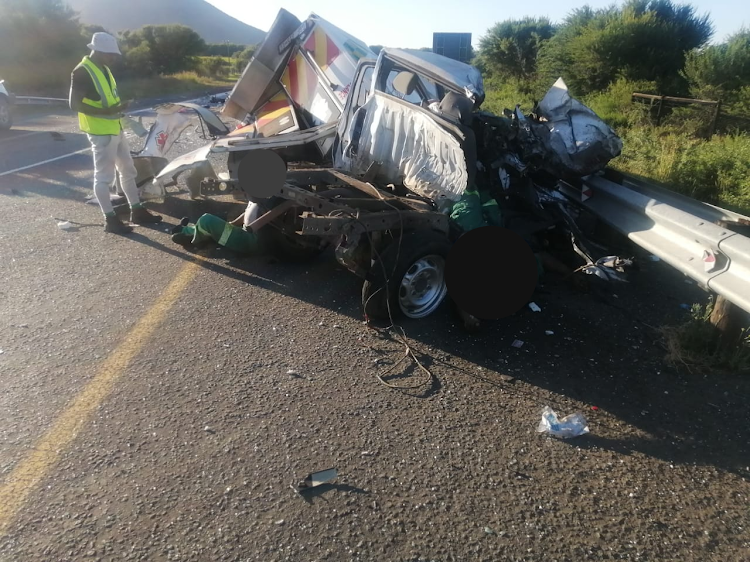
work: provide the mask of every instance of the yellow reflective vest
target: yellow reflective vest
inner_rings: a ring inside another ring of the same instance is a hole
[[[84,68],[89,74],[100,97],[100,101],[94,101],[87,98],[82,99],[84,104],[97,108],[108,108],[118,105],[121,101],[118,94],[116,81],[108,67],[104,66],[109,78],[109,82],[99,67],[86,56],[76,68]],[[79,126],[82,131],[92,135],[119,135],[121,130],[120,115],[106,116],[91,116],[79,112]]]

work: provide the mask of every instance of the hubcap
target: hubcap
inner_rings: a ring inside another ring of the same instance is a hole
[[[444,258],[438,255],[428,255],[414,262],[403,277],[399,287],[399,304],[402,311],[408,318],[423,318],[434,312],[444,299],[447,293],[447,287],[444,280],[445,262]]]

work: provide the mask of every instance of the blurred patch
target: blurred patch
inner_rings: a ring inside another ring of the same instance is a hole
[[[528,243],[519,235],[507,229],[494,226],[486,226],[468,232],[460,237],[450,250],[446,267],[446,282],[449,294],[459,308],[480,319],[498,319],[512,315],[530,301],[538,282],[538,272],[536,259]]]
[[[286,164],[280,156],[271,150],[252,150],[241,161],[238,168],[238,180],[241,187],[249,196],[260,198],[269,198],[279,194],[286,178]]]

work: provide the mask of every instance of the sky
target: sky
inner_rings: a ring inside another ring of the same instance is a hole
[[[379,0],[367,2],[354,2],[343,0],[206,0],[234,17],[248,24],[266,31],[272,24],[278,11],[282,7],[302,20],[313,12],[368,44],[407,48],[432,47],[432,32],[471,32],[474,45],[478,45],[479,38],[496,22],[528,16],[546,16],[554,22],[561,21],[572,9],[588,4],[595,8],[611,5],[615,0],[536,0],[525,9],[522,4],[492,0]],[[696,7],[699,14],[710,13],[716,31],[711,42],[720,42],[728,35],[737,31],[744,25],[750,28],[750,2],[746,0],[677,0],[676,3],[689,3]]]

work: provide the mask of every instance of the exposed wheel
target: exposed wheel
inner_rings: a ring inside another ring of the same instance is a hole
[[[432,231],[404,232],[400,245],[398,237],[380,255],[381,261],[373,265],[363,285],[362,302],[365,313],[370,318],[389,319],[388,307],[393,316],[401,315],[415,319],[427,317],[437,310],[448,294],[444,276],[449,246],[448,238],[443,234]]]
[[[1,97],[0,98],[0,130],[7,130],[11,128],[13,123],[13,120],[11,111],[10,106],[7,100]]]
[[[275,220],[258,231],[258,237],[261,243],[272,253],[282,259],[290,261],[309,261],[320,255],[328,247],[328,241],[316,236],[303,236],[295,233],[301,226],[298,211],[293,208]],[[279,198],[274,198],[270,200],[260,200],[256,201],[264,212],[275,207],[286,200]]]

